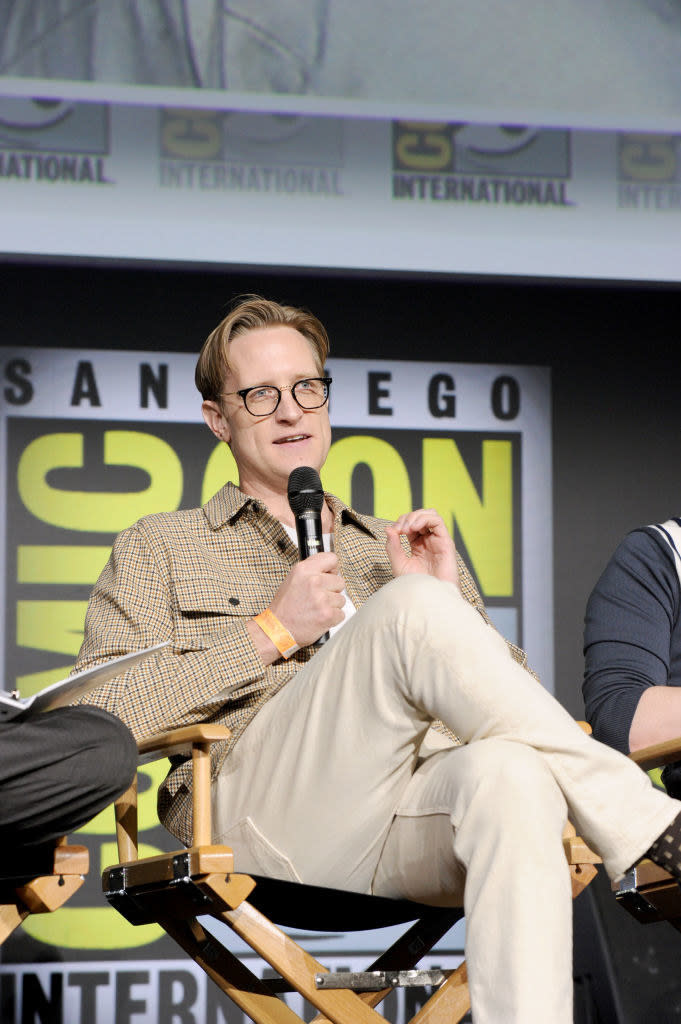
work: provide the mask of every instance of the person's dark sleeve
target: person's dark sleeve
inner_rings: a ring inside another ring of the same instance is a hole
[[[629,730],[641,695],[650,686],[668,684],[671,638],[678,613],[679,583],[670,552],[664,540],[649,529],[641,529],[629,534],[618,547],[591,594],[587,606],[585,624],[585,673],[583,687],[586,715],[596,738],[625,753],[629,753]]]

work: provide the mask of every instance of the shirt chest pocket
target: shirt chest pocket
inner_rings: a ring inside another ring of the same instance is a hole
[[[183,646],[199,648],[205,646],[211,633],[229,626],[232,623],[254,617],[267,606],[269,598],[252,593],[245,594],[227,579],[207,577],[176,580],[174,584],[174,611],[176,639]]]

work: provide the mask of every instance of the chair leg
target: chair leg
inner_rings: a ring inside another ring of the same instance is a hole
[[[16,904],[6,904],[0,905],[0,946],[4,942],[7,937],[15,930],[28,915],[28,910],[20,912]]]
[[[302,1024],[301,1018],[282,1001],[268,989],[266,984],[258,978],[216,939],[205,931],[196,919],[183,921],[175,918],[169,918],[158,921],[165,930],[206,973],[229,998],[257,1024]]]
[[[316,987],[315,974],[326,973],[327,969],[307,953],[293,940],[248,903],[244,902],[236,909],[213,915],[223,921],[259,955],[264,959],[309,1002],[325,1015],[332,1024],[386,1024],[385,1018],[370,1007],[355,993],[345,990],[321,990]]]
[[[458,1024],[469,1011],[471,1007],[470,997],[467,980],[467,968],[464,961],[431,996],[421,1010],[405,1024],[443,1024],[443,1020],[450,1024]],[[394,989],[385,989],[378,992],[357,993],[367,1005],[374,1006],[385,998]],[[329,1024],[329,1018],[319,1013],[310,1024]]]
[[[438,916],[417,921],[390,947],[365,969],[368,972],[390,970],[409,970],[415,968],[422,958],[449,930],[462,916],[462,910],[443,910]],[[379,991],[360,993],[360,997],[367,1005],[374,1007],[380,1004],[394,989],[386,988]],[[459,1018],[451,1016],[451,1024],[456,1024],[470,1009],[470,999],[463,1009],[463,1001]],[[329,1024],[328,1019],[319,1013],[310,1024]]]
[[[470,997],[468,988],[466,963],[464,962],[449,977],[433,994],[428,1001],[408,1024],[440,1024],[444,1020],[452,1024],[458,1024],[470,1008]]]
[[[67,875],[63,876],[41,876],[22,886],[17,887],[15,891],[16,902],[0,904],[0,946],[15,929],[32,913],[52,912],[62,906],[83,884],[83,878],[78,875]]]

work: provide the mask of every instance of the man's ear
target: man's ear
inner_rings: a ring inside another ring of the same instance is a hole
[[[202,414],[205,422],[214,435],[220,440],[229,443],[231,439],[231,433],[229,426],[219,405],[214,400],[207,400],[202,403]]]

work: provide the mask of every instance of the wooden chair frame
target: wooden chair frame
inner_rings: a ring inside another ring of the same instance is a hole
[[[68,845],[65,837],[55,844],[52,871],[33,878],[18,875],[0,877],[0,946],[29,914],[52,912],[60,908],[82,885],[89,868],[89,853],[87,847],[80,845]]]
[[[622,878],[612,884],[613,891],[618,902],[641,923],[646,924],[666,921],[681,932],[681,886],[670,874],[649,859],[643,859]],[[681,737],[652,745],[629,755],[645,772],[681,760]]]
[[[256,1024],[301,1024],[302,1019],[277,996],[284,991],[297,991],[319,1011],[313,1024],[375,1024],[386,1019],[374,1009],[398,984],[409,982],[420,960],[464,913],[460,908],[434,908],[360,895],[356,898],[380,907],[379,920],[387,904],[398,906],[402,914],[397,920],[416,922],[358,978],[355,989],[325,987],[333,981],[325,968],[255,905],[260,892],[271,886],[302,892],[310,887],[234,873],[234,856],[229,847],[211,845],[210,744],[229,737],[229,731],[222,726],[196,725],[149,738],[139,744],[140,763],[179,753],[191,755],[193,763],[193,839],[190,848],[139,860],[135,785],[116,803],[116,823],[120,863],[104,871],[103,884],[106,897],[133,925],[156,921],[212,979]],[[443,977],[426,1004],[412,1017],[410,1024],[456,1024],[468,1013],[470,1006],[465,962],[454,971],[441,972]],[[201,915],[208,915],[225,924],[278,972],[272,981],[259,979],[199,923]],[[575,896],[593,879],[599,859],[568,826],[564,841]],[[317,895],[336,891],[315,889]],[[279,923],[292,924],[296,921],[279,919]],[[351,900],[355,894],[341,894]]]

